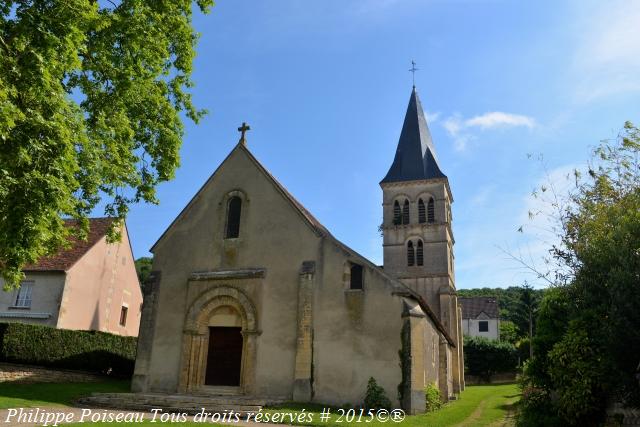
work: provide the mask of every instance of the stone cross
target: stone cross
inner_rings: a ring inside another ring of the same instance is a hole
[[[241,127],[238,128],[238,131],[241,132],[240,143],[244,145],[246,145],[246,141],[245,136],[246,131],[250,130],[251,129],[249,125],[247,123],[243,122]]]

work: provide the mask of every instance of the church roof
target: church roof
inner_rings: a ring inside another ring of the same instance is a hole
[[[446,178],[439,165],[436,153],[419,97],[414,86],[412,91],[393,163],[381,184],[385,183],[420,180],[439,178]]]

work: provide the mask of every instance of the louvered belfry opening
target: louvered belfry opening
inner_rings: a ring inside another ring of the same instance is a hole
[[[423,248],[423,243],[420,239],[417,243],[416,259],[416,263],[419,267],[424,265],[424,261],[423,254],[424,253]]]
[[[418,204],[418,211],[419,223],[421,223],[421,224],[426,222],[426,212],[425,205],[422,199],[419,199]]]
[[[408,200],[405,200],[402,211],[402,225],[406,225],[410,223],[410,205]]]
[[[414,266],[415,264],[415,252],[414,248],[413,243],[412,241],[409,241],[407,245],[407,265],[410,266]]]
[[[431,223],[435,222],[435,203],[433,197],[431,197],[428,202],[427,215],[428,222]]]
[[[393,224],[396,225],[400,225],[402,220],[402,214],[399,202],[395,200],[393,210]]]

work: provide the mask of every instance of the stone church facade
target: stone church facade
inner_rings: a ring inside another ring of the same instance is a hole
[[[461,326],[454,285],[450,205],[453,201],[446,176],[440,171],[422,109],[414,88],[393,165],[382,183],[383,197],[384,267],[378,267],[335,238],[260,164],[247,147],[243,138],[154,245],[153,273],[146,287],[132,391],[140,392],[180,393],[198,395],[234,394],[306,402],[361,405],[370,376],[383,387],[395,406],[400,406],[411,413],[424,412],[424,385],[437,384],[445,401],[464,388]]]

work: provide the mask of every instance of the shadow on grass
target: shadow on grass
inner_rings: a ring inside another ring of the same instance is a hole
[[[130,387],[130,380],[106,380],[102,382],[72,383],[45,383],[19,384],[11,382],[6,382],[0,383],[0,408],[25,407],[29,407],[47,405],[55,406],[72,404],[78,398],[89,395],[94,392],[128,392]]]

